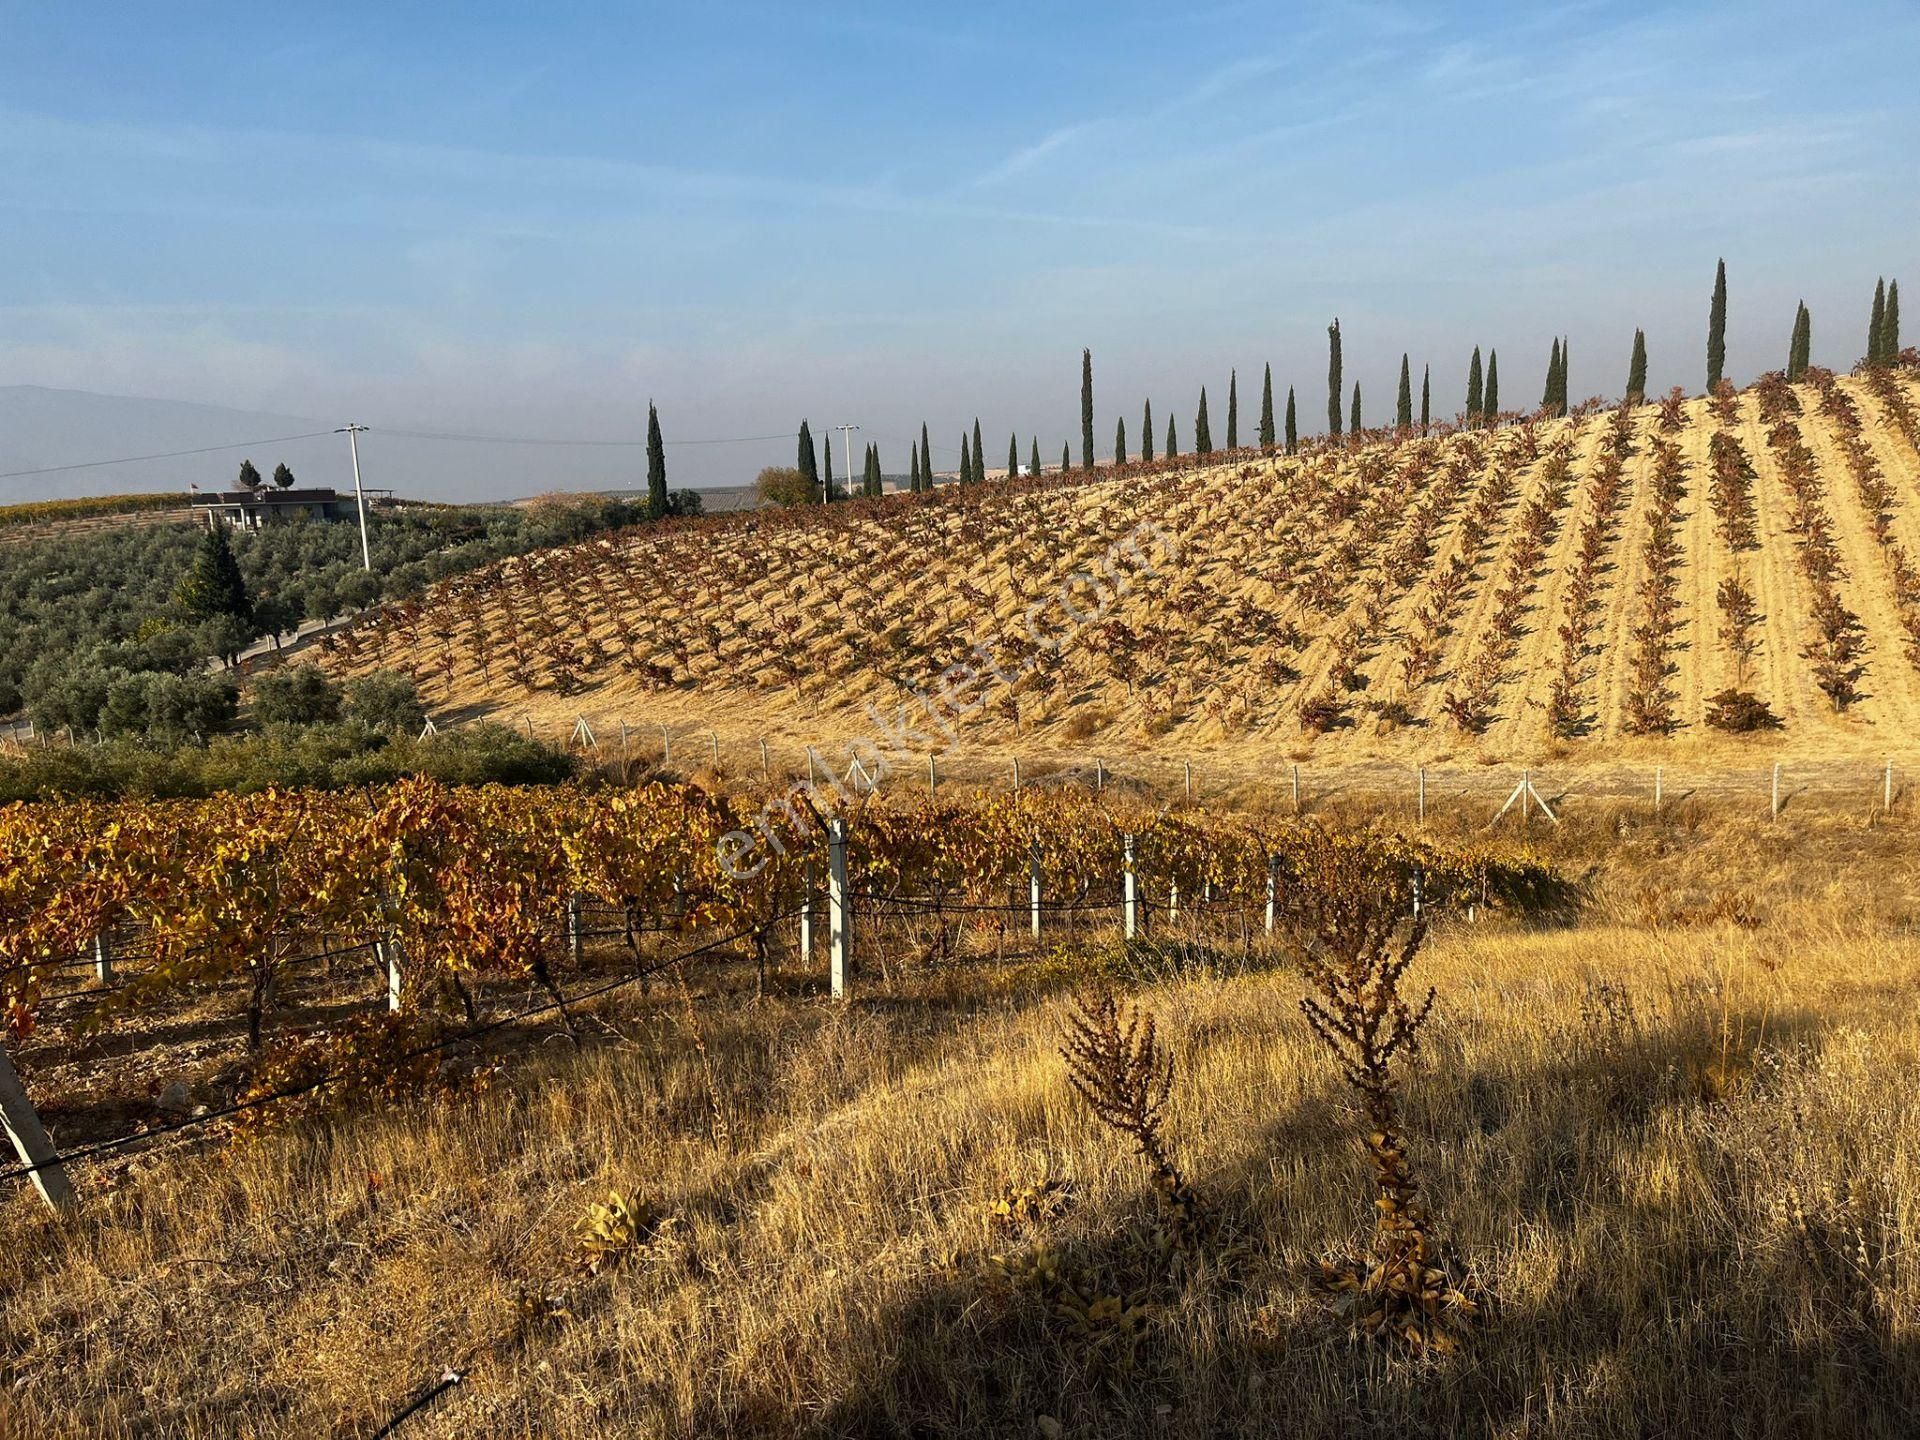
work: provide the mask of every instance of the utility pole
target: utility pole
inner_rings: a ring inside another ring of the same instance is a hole
[[[843,432],[843,455],[848,494],[852,495],[853,490],[850,433],[860,429],[859,425],[842,424],[836,427]],[[824,499],[831,501],[832,497],[829,493]]]
[[[357,434],[369,428],[354,422],[344,427],[337,428],[334,433],[347,433],[349,437],[356,496],[359,526],[361,534],[364,568],[370,572],[371,568],[364,497],[357,451]]]

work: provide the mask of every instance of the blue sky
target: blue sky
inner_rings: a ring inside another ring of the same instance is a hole
[[[1324,328],[1336,313],[1372,418],[1386,415],[1401,351],[1434,364],[1436,408],[1458,407],[1471,345],[1498,346],[1507,398],[1536,399],[1551,336],[1571,335],[1575,393],[1618,393],[1634,325],[1648,329],[1654,383],[1699,386],[1706,300],[1716,255],[1731,269],[1731,366],[1740,377],[1781,362],[1796,299],[1814,310],[1816,360],[1846,366],[1859,355],[1874,277],[1917,272],[1920,12],[1910,5],[1539,6],[1010,4],[921,6],[822,2],[808,5],[0,5],[0,384],[39,383],[381,423],[579,436],[639,434],[650,394],[672,439],[752,435],[858,419],[889,453],[925,419],[945,446],[978,414],[996,457],[1010,429],[1039,433],[1049,461],[1077,428],[1078,351],[1094,348],[1101,448],[1119,409],[1133,434],[1145,395],[1189,437],[1198,387],[1208,385],[1219,437],[1230,366],[1252,410],[1262,362],[1300,389],[1303,421],[1324,421]],[[776,445],[675,448],[676,481],[728,484],[792,450]]]

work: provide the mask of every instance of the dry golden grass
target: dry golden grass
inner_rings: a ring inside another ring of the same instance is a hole
[[[162,1151],[89,1193],[80,1218],[59,1227],[24,1195],[0,1209],[0,1434],[97,1437],[367,1434],[452,1365],[468,1377],[403,1427],[403,1436],[1166,1434],[1599,1436],[1905,1434],[1920,1403],[1920,1270],[1908,1246],[1920,1200],[1918,939],[1896,905],[1862,906],[1835,887],[1823,855],[1912,906],[1911,836],[1856,828],[1802,834],[1801,868],[1734,828],[1618,834],[1583,924],[1554,931],[1448,920],[1408,980],[1441,996],[1404,1095],[1408,1144],[1437,1228],[1492,1301],[1458,1355],[1418,1359],[1352,1340],[1308,1284],[1314,1263],[1365,1242],[1373,1190],[1352,1104],[1297,1009],[1302,983],[1286,965],[1192,967],[1138,990],[1180,1063],[1162,1133],[1205,1218],[1192,1261],[1174,1276],[1154,1264],[1154,1183],[1130,1141],[1094,1121],[1072,1093],[1057,1049],[1081,957],[961,967],[888,985],[868,974],[852,1004],[705,994],[696,1012],[713,1086],[672,989],[601,1014],[578,1053],[552,1040],[489,1093],[436,1110],[349,1117],[224,1153]],[[1149,1311],[1136,1336],[1075,1328],[990,1264],[1043,1243],[1073,1271],[1116,1293],[1144,1287]],[[640,1243],[588,1275],[580,1221],[615,1191],[641,1210]],[[1009,1224],[993,1214],[1008,1189],[1072,1181],[1064,1214]],[[1713,891],[1761,877],[1763,926],[1715,918]],[[1685,900],[1657,926],[1632,914],[1655,884]],[[1564,859],[1606,842],[1598,831],[1561,837]]]

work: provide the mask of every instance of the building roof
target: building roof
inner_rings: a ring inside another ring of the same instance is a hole
[[[233,506],[252,504],[301,504],[308,505],[338,502],[338,492],[332,488],[310,487],[298,487],[282,490],[271,486],[259,491],[237,490],[217,492],[195,492],[191,498],[194,504]]]

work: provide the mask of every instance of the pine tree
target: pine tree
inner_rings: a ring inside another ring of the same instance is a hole
[[[1275,421],[1270,362],[1265,367],[1263,382],[1259,437],[1260,449],[1270,454],[1275,444]]]
[[[1898,363],[1901,349],[1900,338],[1899,296],[1896,279],[1888,284],[1886,309],[1883,324],[1883,340],[1882,345],[1885,362],[1890,365]]]
[[[920,465],[923,489],[931,491],[934,487],[934,473],[931,466],[930,443],[927,424],[923,422],[920,446]]]
[[[1292,455],[1298,453],[1298,436],[1295,391],[1290,385],[1286,404],[1284,426],[1285,449],[1287,454]]]
[[[979,419],[976,417],[973,427],[972,440],[973,472],[972,479],[975,484],[983,483],[985,478],[984,461],[984,450]]]
[[[1352,392],[1351,415],[1348,431],[1351,436],[1358,437],[1363,428],[1362,422],[1361,389],[1359,382],[1355,382]]]
[[[1497,351],[1489,349],[1486,371],[1484,401],[1487,424],[1496,423],[1499,412],[1498,396]]]
[[[238,487],[243,490],[256,491],[262,487],[263,483],[260,473],[250,459],[244,459],[238,471],[237,480]]]
[[[1029,467],[1029,474],[1034,477],[1038,477],[1041,473],[1041,464],[1036,433],[1032,440],[1031,445]]]
[[[1869,366],[1878,366],[1884,363],[1883,344],[1883,332],[1885,312],[1885,283],[1883,277],[1877,281],[1872,304],[1867,342],[1866,359]]]
[[[1176,459],[1179,454],[1174,417],[1169,416],[1166,435],[1165,458],[1170,461]]]
[[[1342,426],[1341,413],[1342,385],[1342,354],[1340,326],[1337,318],[1328,328],[1329,350],[1328,391],[1328,429],[1331,436],[1340,436]]]
[[[1809,363],[1810,349],[1810,313],[1803,301],[1798,304],[1790,342],[1786,374],[1788,381],[1797,381],[1803,379]]]
[[[1481,352],[1476,345],[1473,352],[1468,373],[1466,397],[1466,414],[1469,425],[1477,425],[1483,412],[1483,385]]]
[[[1409,356],[1403,352],[1397,398],[1396,425],[1403,431],[1410,430],[1413,422],[1412,409],[1412,400]]]
[[[1644,404],[1646,399],[1647,371],[1647,356],[1644,330],[1636,328],[1630,361],[1629,375],[1627,380],[1626,397],[1629,403],[1635,405]]]
[[[820,477],[817,454],[808,421],[803,419],[799,432],[798,444],[797,467],[809,483],[809,494],[816,503],[821,498]]]
[[[273,484],[281,490],[287,490],[292,488],[296,482],[294,474],[286,464],[282,462],[277,464],[272,476]]]
[[[1229,452],[1238,449],[1237,405],[1237,369],[1230,371],[1229,411],[1228,413],[1226,447]]]
[[[1727,307],[1727,288],[1724,258],[1718,262],[1710,308],[1709,327],[1707,347],[1707,386],[1709,393],[1713,392],[1724,378]]]
[[[1154,460],[1154,432],[1150,398],[1144,402],[1142,428],[1142,461],[1150,465]]]
[[[650,400],[646,451],[647,456],[648,512],[650,518],[658,519],[666,515],[668,506],[668,494],[663,440],[656,407]]]
[[[1421,434],[1425,436],[1429,431],[1431,420],[1430,366],[1426,363],[1423,367],[1423,378],[1421,392],[1420,423]]]
[[[1552,344],[1546,375],[1541,404],[1542,410],[1551,415],[1556,413],[1561,352],[1559,338],[1555,337]]]
[[[1082,457],[1084,469],[1090,471],[1094,468],[1093,389],[1090,349],[1083,349],[1083,366],[1081,398]]]
[[[1206,392],[1203,385],[1200,394],[1195,429],[1195,453],[1197,457],[1204,458],[1211,456],[1212,446],[1208,418]]]
[[[176,597],[188,616],[197,621],[229,616],[251,622],[252,605],[240,567],[232,552],[228,525],[217,520],[200,540],[193,563],[180,584]]]

